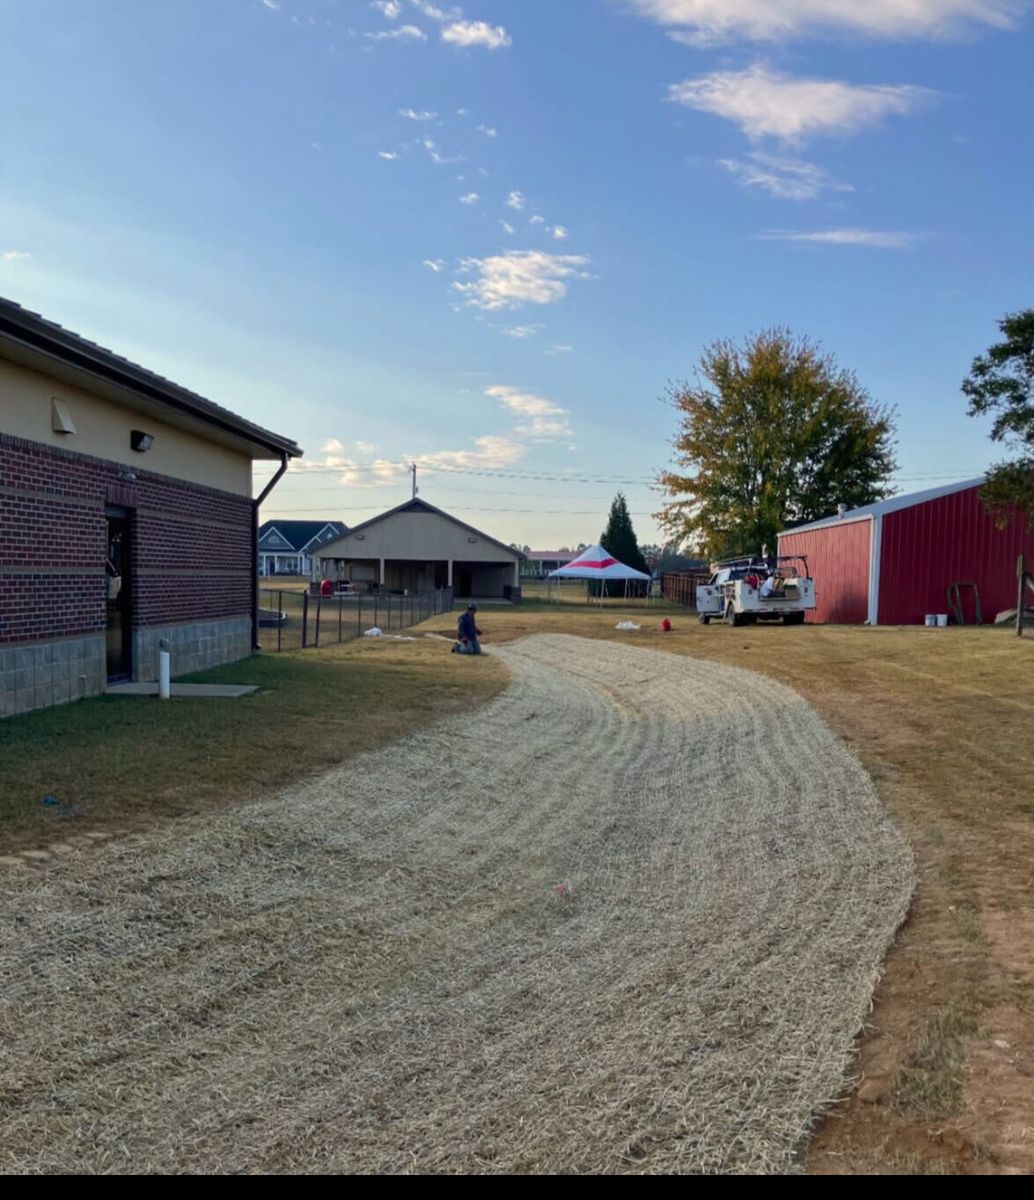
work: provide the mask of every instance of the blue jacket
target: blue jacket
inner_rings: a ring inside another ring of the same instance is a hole
[[[471,640],[475,640],[477,636],[477,629],[475,620],[473,615],[468,612],[464,612],[459,619],[458,628],[460,639],[465,638]]]

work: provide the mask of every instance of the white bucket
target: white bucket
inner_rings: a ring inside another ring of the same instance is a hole
[[[936,614],[936,625],[939,627],[946,627],[948,623],[948,614]]]
[[[925,619],[925,623],[926,627],[936,627],[938,623],[937,614],[926,614]]]

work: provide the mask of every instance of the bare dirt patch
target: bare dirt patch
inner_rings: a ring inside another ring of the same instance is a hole
[[[793,1169],[817,1111],[839,1093],[883,954],[906,909],[913,882],[911,852],[883,812],[867,775],[799,695],[756,673],[599,642],[551,635],[503,648],[515,685],[483,709],[450,719],[272,799],[108,844],[91,855],[0,875],[0,973],[6,979],[0,1033],[5,1048],[0,1163],[9,1172],[771,1171]]]

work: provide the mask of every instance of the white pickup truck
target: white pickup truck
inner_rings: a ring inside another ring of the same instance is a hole
[[[815,583],[808,573],[807,560],[799,556],[783,556],[774,558],[746,557],[721,562],[707,584],[698,585],[696,596],[698,620],[705,625],[713,619],[724,619],[726,623],[737,626],[763,621],[781,620],[786,625],[804,623],[806,611],[815,609]]]

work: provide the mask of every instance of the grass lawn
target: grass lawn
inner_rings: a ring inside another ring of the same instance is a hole
[[[451,655],[441,642],[363,639],[342,646],[302,652],[260,655],[243,662],[186,677],[192,681],[258,684],[261,692],[236,700],[155,699],[104,696],[0,721],[0,853],[62,840],[86,831],[137,828],[164,817],[199,813],[213,806],[242,802],[394,739],[438,717],[484,701],[505,686],[504,669],[487,657],[475,661]],[[53,796],[59,804],[44,804],[44,796]]]

